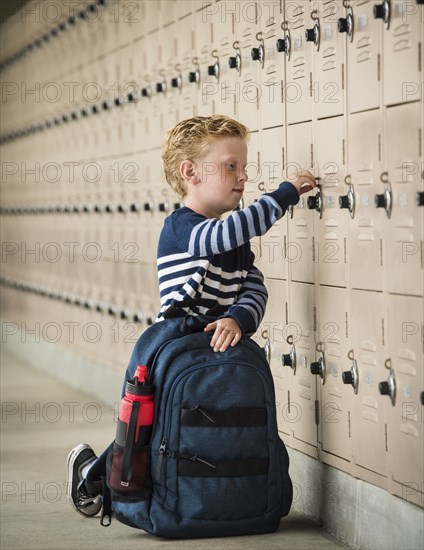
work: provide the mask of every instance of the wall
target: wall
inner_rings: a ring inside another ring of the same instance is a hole
[[[251,243],[270,294],[266,317],[255,338],[268,350],[276,385],[280,428],[287,446],[422,508],[423,504],[423,202],[423,6],[414,0],[356,1],[140,1],[56,2],[32,1],[3,25],[1,70],[2,240],[2,297],[3,343],[18,338],[63,347],[107,370],[121,374],[139,332],[153,322],[159,306],[154,256],[157,238],[165,217],[180,204],[161,178],[160,146],[164,131],[179,120],[198,114],[225,113],[238,119],[252,130],[249,148],[249,186],[242,201],[245,207],[299,167],[311,169],[320,180],[320,190],[303,199],[263,237]]]

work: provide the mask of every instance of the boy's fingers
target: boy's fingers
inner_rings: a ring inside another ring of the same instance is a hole
[[[216,327],[216,322],[211,322],[213,323],[209,323],[204,329],[205,332],[207,332],[215,329]]]

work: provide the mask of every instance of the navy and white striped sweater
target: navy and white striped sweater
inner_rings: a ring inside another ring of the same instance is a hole
[[[196,305],[184,308],[186,312],[193,315],[208,314],[213,304],[225,312],[219,317],[232,317],[237,321],[244,334],[253,334],[257,329],[264,315],[268,295],[263,282],[263,275],[254,265],[254,256],[250,248],[250,239],[256,236],[264,235],[276,221],[282,217],[289,205],[295,205],[299,200],[298,190],[291,183],[283,182],[276,191],[262,195],[258,201],[245,209],[234,212],[223,220],[206,218],[187,207],[174,211],[165,221],[158,244],[158,257],[157,261],[161,306],[157,321],[163,320],[163,313],[172,305],[178,302],[194,299]]]

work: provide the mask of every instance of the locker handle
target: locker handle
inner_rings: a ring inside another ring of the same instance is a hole
[[[353,185],[349,185],[349,189],[347,194],[345,195],[339,196],[339,208],[342,209],[348,209],[350,213],[350,217],[353,219],[354,218],[355,210],[355,198]]]
[[[379,383],[379,391],[380,395],[387,395],[390,397],[392,405],[395,406],[396,396],[396,388],[395,375],[393,369],[390,369],[389,376],[387,380]]]
[[[289,353],[287,354],[283,354],[281,359],[282,361],[283,366],[290,366],[293,371],[294,375],[296,372],[296,352],[295,347],[293,344],[292,347]]]
[[[351,370],[342,372],[342,378],[343,384],[348,384],[352,385],[355,394],[359,393],[358,392],[358,383],[359,379],[358,374],[358,369],[357,365],[356,360],[352,358],[352,364],[350,369]]]
[[[419,206],[424,206],[424,192],[422,191],[418,191],[416,197],[416,205]]]
[[[354,41],[353,40],[354,28],[354,21],[352,8],[348,8],[348,12],[346,18],[339,18],[338,21],[338,31],[341,33],[346,32],[347,36],[350,38],[350,42]]]
[[[308,42],[312,42],[316,45],[317,49],[318,52],[320,48],[320,23],[318,18],[313,28],[307,29],[305,31],[305,40]]]
[[[375,19],[382,19],[385,25],[386,25],[386,29],[389,29],[390,21],[390,1],[388,0],[384,0],[382,4],[377,4],[373,6],[373,14]]]
[[[312,362],[310,365],[310,370],[313,375],[319,375],[321,379],[321,382],[324,386],[325,382],[325,378],[326,368],[324,356],[323,352],[321,352],[321,357],[316,362]]]
[[[388,182],[384,191],[382,194],[375,194],[375,204],[376,208],[384,208],[387,216],[390,220],[392,209],[392,197],[391,186]]]

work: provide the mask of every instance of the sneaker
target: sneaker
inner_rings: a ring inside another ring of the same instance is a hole
[[[101,510],[102,504],[101,495],[90,495],[86,490],[82,473],[83,469],[87,472],[87,466],[96,461],[97,457],[91,447],[87,444],[80,444],[70,451],[67,461],[68,467],[68,473],[67,496],[70,500],[72,505],[76,511],[85,516],[95,516]]]

